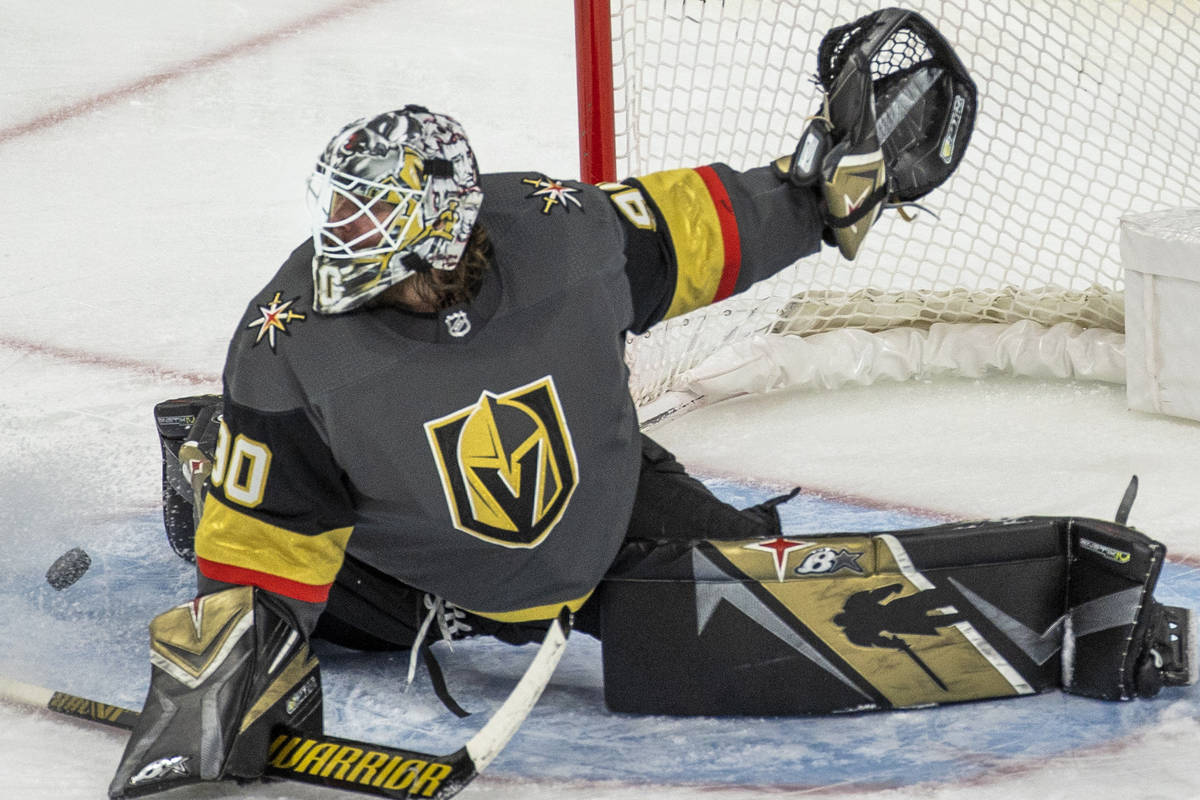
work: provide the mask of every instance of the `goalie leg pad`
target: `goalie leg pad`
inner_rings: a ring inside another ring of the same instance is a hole
[[[603,584],[601,615],[606,704],[613,710],[638,713],[724,715],[814,714],[913,707],[1031,694],[1058,688],[1110,700],[1151,692],[1154,682],[1182,682],[1196,660],[1186,633],[1187,613],[1158,606],[1151,597],[1157,570],[1142,557],[1161,559],[1162,546],[1125,527],[1090,519],[1032,518],[939,526],[869,535],[782,535],[772,539],[629,542]],[[1117,561],[1107,561],[1098,549],[1118,550]]]
[[[820,714],[910,707],[1035,693],[1059,684],[1058,651],[1066,589],[1067,555],[1063,532],[1056,519],[952,525],[875,534],[782,535],[771,539],[630,542],[603,584],[602,635],[606,702],[612,710],[642,713],[718,715]]]
[[[322,698],[318,662],[285,611],[257,589],[238,587],[208,595],[159,615],[150,623],[152,676],[148,696],[108,791],[111,798],[136,797],[199,781],[262,777],[273,728],[282,723],[312,733],[322,732]]]

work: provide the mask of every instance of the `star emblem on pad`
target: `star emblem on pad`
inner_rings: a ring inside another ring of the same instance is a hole
[[[256,347],[265,337],[272,352],[276,352],[277,332],[290,335],[287,325],[291,323],[306,320],[306,315],[293,310],[292,306],[300,298],[296,297],[283,302],[280,291],[275,293],[271,301],[266,305],[259,305],[258,309],[261,317],[248,323],[247,328],[259,328],[254,344]]]
[[[812,542],[789,540],[781,536],[774,539],[761,541],[743,546],[743,549],[757,550],[773,554],[778,580],[783,583],[788,554],[793,551],[810,547]]]

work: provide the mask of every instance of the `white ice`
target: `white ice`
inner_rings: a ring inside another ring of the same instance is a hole
[[[216,390],[226,343],[246,301],[307,232],[302,183],[318,150],[344,122],[373,112],[419,101],[462,120],[485,170],[534,169],[565,178],[577,175],[571,5],[561,0],[302,0],[262,2],[155,0],[0,4],[0,423],[0,570],[47,565],[67,547],[97,543],[120,555],[112,520],[153,519],[158,507],[159,458],[149,413],[152,403],[170,396]],[[999,380],[892,384],[730,401],[691,413],[656,429],[657,437],[695,469],[964,518],[1028,514],[1075,514],[1111,518],[1130,475],[1138,474],[1142,488],[1130,521],[1181,555],[1200,556],[1200,525],[1195,516],[1200,478],[1200,424],[1128,411],[1120,385]],[[1194,765],[1200,729],[1189,705],[1147,729],[1100,747],[1030,762],[1004,763],[974,779],[878,790],[826,787],[815,793],[843,798],[1184,798],[1200,796],[1200,777]],[[124,736],[0,705],[0,798],[102,798]],[[631,784],[613,762],[610,781],[527,780],[484,774],[465,797],[690,798],[694,786]],[[0,665],[24,664],[26,680],[45,680],[57,666],[34,670],[19,657],[32,641],[86,641],[90,632],[32,609],[26,637],[0,642]],[[179,797],[278,800],[331,795],[281,784],[255,788],[203,787],[178,793]],[[743,800],[760,795],[753,786],[705,787],[705,796]],[[127,645],[143,647],[136,630]]]

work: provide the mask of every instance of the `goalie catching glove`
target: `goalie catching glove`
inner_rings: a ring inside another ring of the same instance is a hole
[[[916,13],[890,7],[828,32],[820,45],[818,78],[826,96],[822,112],[810,120],[793,155],[774,162],[778,173],[798,186],[819,185],[826,204],[826,222],[843,257],[852,260],[885,204],[913,202],[944,182],[953,173],[965,153],[975,117],[976,87],[951,46],[930,23]]]
[[[305,639],[285,611],[266,594],[251,587],[238,587],[207,595],[159,615],[151,623],[151,682],[146,702],[108,791],[111,798],[134,797],[204,780],[261,778],[266,764],[273,728],[282,724],[314,734],[322,733],[322,696],[318,665]]]

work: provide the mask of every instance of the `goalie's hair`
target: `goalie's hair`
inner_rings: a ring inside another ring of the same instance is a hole
[[[417,298],[437,311],[471,300],[476,294],[491,261],[492,245],[484,226],[478,223],[473,226],[464,253],[454,270],[429,270],[412,275],[403,283],[390,287],[368,305],[408,306],[401,298],[407,292],[415,292]]]

